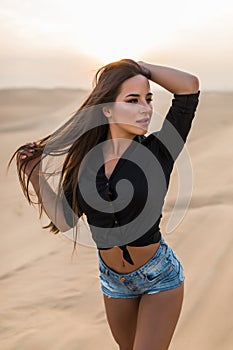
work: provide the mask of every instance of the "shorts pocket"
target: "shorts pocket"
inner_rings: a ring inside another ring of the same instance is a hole
[[[172,269],[172,266],[170,261],[165,257],[157,263],[156,261],[154,264],[155,265],[150,266],[144,273],[145,276],[147,281],[151,282],[155,282],[161,280],[161,279],[168,271]]]

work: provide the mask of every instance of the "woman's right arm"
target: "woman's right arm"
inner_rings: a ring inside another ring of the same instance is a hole
[[[25,172],[26,176],[29,176],[33,168],[33,171],[30,177],[30,181],[33,187],[38,198],[38,201],[42,206],[45,212],[49,218],[58,229],[62,232],[68,231],[71,227],[67,223],[65,211],[72,211],[67,202],[57,198],[57,194],[53,190],[45,178],[41,173],[39,175],[39,163],[34,169],[34,167],[38,162],[38,158],[35,158],[28,162]],[[24,159],[33,155],[34,149],[35,144],[32,143],[22,150],[21,149],[19,159]]]

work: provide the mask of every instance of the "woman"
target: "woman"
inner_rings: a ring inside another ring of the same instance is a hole
[[[162,216],[161,212],[174,163],[184,145],[191,127],[200,94],[198,77],[173,68],[124,59],[109,64],[99,69],[95,77],[95,85],[89,96],[75,114],[61,127],[54,133],[36,142],[22,146],[15,153],[11,159],[16,155],[19,178],[24,192],[30,203],[29,184],[31,183],[37,195],[40,212],[45,211],[51,222],[48,226],[53,233],[63,232],[76,226],[77,220],[85,214],[98,249],[100,277],[107,319],[113,336],[121,350],[168,349],[181,311],[184,287],[184,276],[182,266],[172,249],[168,246],[160,232],[159,225]],[[152,96],[149,79],[175,95],[171,106],[160,131],[145,137],[152,115]],[[51,187],[39,167],[42,160],[48,156],[57,156],[66,154],[62,167],[57,194]]]

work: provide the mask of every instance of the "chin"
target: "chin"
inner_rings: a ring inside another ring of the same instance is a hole
[[[143,135],[147,133],[148,131],[148,129],[146,129],[138,128],[138,130],[137,134],[139,135]]]

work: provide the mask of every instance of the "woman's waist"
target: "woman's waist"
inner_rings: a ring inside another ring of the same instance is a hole
[[[123,250],[119,247],[114,247],[110,249],[106,250],[99,249],[100,255],[105,264],[113,270],[119,273],[129,273],[139,268],[149,261],[154,255],[158,249],[160,244],[160,240],[159,242],[150,244],[145,246],[130,246],[126,245],[126,247],[130,255],[130,256],[134,263],[134,265],[129,264],[123,257]]]

